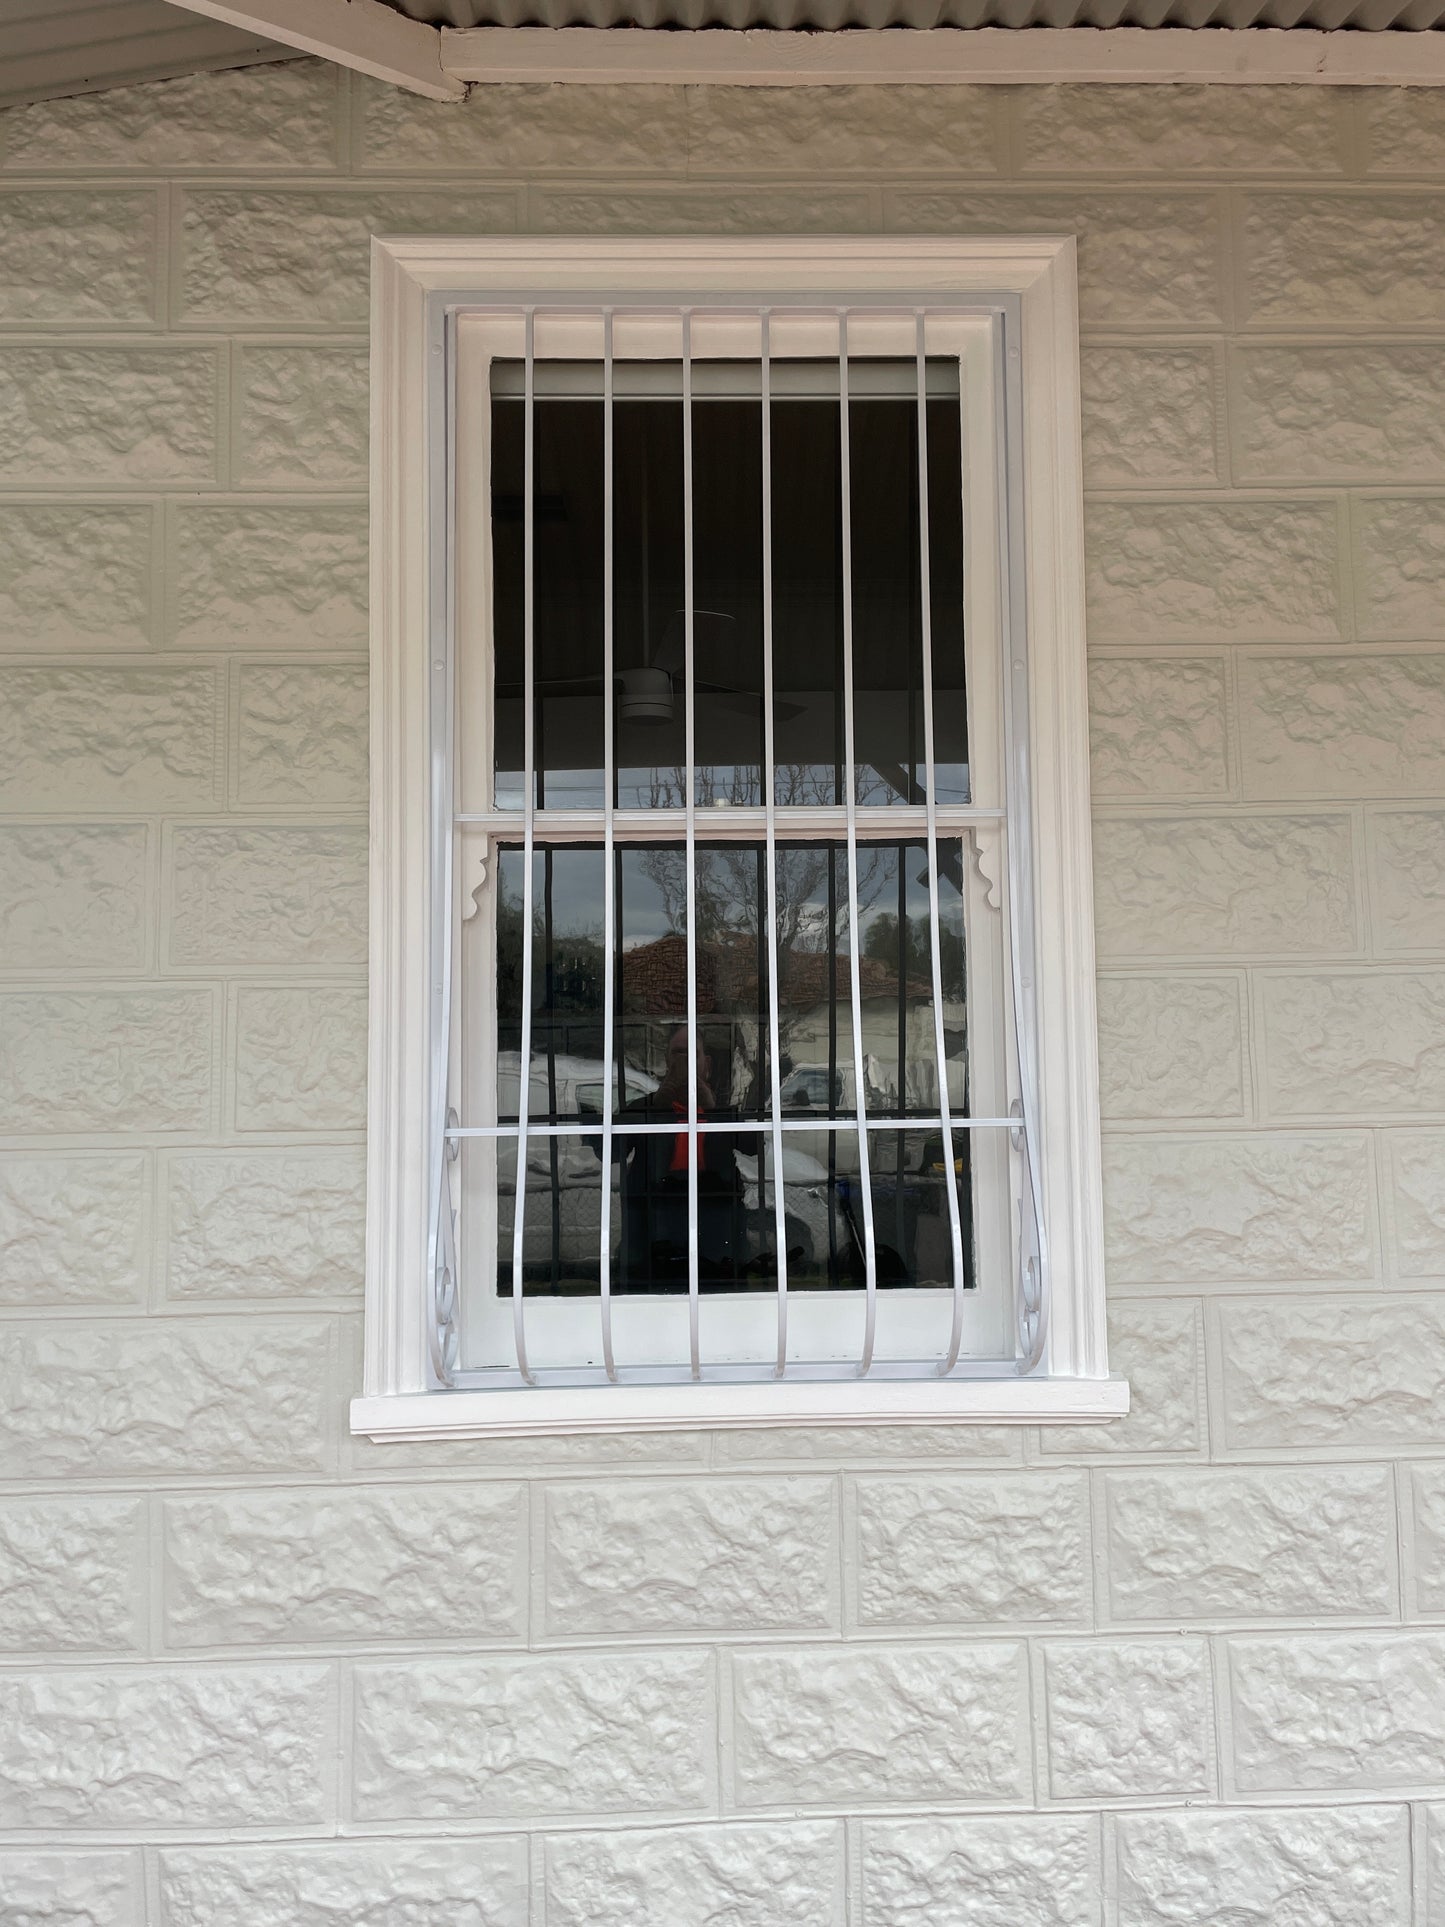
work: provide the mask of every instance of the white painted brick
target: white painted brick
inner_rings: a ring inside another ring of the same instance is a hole
[[[1320,175],[1342,172],[1342,102],[1328,90],[1278,86],[1221,87],[1172,85],[1167,88],[1089,85],[1020,87],[1016,93],[1022,171],[1060,173],[1076,178],[1086,173],[1135,172],[1150,175],[1210,172]]]
[[[1280,1115],[1427,1112],[1445,1110],[1445,1052],[1441,1048],[1441,1026],[1445,1019],[1445,971],[1348,975],[1268,976],[1262,981],[1262,1014],[1269,1105]]]
[[[367,672],[363,665],[341,664],[300,665],[253,663],[242,667],[239,685],[237,801],[243,806],[361,805],[366,802],[368,758]]]
[[[931,1477],[859,1478],[856,1496],[856,1579],[859,1623],[867,1627],[997,1622],[1087,1623],[1091,1614],[1085,1531],[1087,1495],[1082,1476],[1070,1474],[963,1477],[941,1474]]]
[[[324,1818],[323,1762],[327,1741],[328,1673],[319,1666],[276,1666],[250,1669],[79,1671],[0,1675],[0,1823],[9,1828],[76,1825],[128,1829],[155,1826],[304,1825]]]
[[[976,175],[995,172],[998,98],[991,87],[863,86],[800,89],[787,94],[758,87],[693,87],[685,95],[691,165],[710,174],[741,176],[769,171],[833,178],[842,175],[875,176],[888,173],[927,177],[948,172]]]
[[[123,1850],[42,1849],[0,1850],[0,1927],[102,1927],[142,1927],[144,1915],[139,1857]]]
[[[428,1637],[495,1639],[516,1637],[523,1628],[525,1555],[523,1488],[513,1485],[468,1487],[385,1487],[333,1495],[316,1489],[168,1500],[165,1506],[164,1637],[174,1647]]]
[[[2,133],[5,172],[82,169],[91,174],[144,168],[301,170],[329,168],[336,159],[335,117],[339,72],[323,61],[302,60],[220,73],[201,72],[186,77],[41,102],[7,111]]]
[[[1359,554],[1357,581],[1358,620],[1361,635],[1392,641],[1410,638],[1436,639],[1445,634],[1445,502],[1430,498],[1375,497],[1360,501],[1356,508]]]
[[[160,1856],[158,1927],[308,1927],[386,1927],[397,1921],[412,1927],[527,1927],[527,1875],[525,1845],[518,1837],[497,1836],[462,1842],[353,1841],[240,1847],[168,1848]]]
[[[1229,1922],[1231,1927],[1378,1927],[1410,1919],[1409,1812],[1405,1807],[1332,1806],[1281,1811],[1127,1813],[1117,1819],[1118,1927],[1181,1927],[1184,1923]]]
[[[196,189],[186,194],[181,221],[180,313],[187,321],[215,327],[235,327],[239,322],[364,324],[368,310],[372,234],[502,233],[515,227],[517,191],[423,194],[340,188],[328,191]]]
[[[1099,1874],[1095,1822],[1081,1817],[1000,1818],[972,1816],[863,1821],[861,1927],[1008,1927],[1096,1927]]]
[[[455,172],[467,179],[487,170],[513,177],[539,171],[549,175],[643,172],[665,177],[685,172],[688,153],[687,105],[684,89],[658,86],[565,88],[530,84],[502,84],[476,89],[466,103],[439,105],[383,83],[361,82],[357,88],[361,131],[359,153],[362,168],[389,174]]]
[[[0,1000],[0,1133],[44,1135],[106,1130],[167,1131],[204,1129],[210,1120],[213,1041],[213,999],[210,990],[156,989],[130,992],[7,992]]]
[[[818,1478],[664,1484],[642,1481],[551,1487],[545,1498],[546,1630],[559,1635],[827,1628],[836,1621],[837,1499],[831,1482]]]
[[[1193,1301],[1129,1301],[1112,1297],[1108,1309],[1109,1366],[1130,1382],[1130,1411],[1126,1418],[1103,1425],[1073,1426],[1048,1425],[1040,1430],[1040,1448],[1045,1457],[1065,1454],[1109,1458],[1158,1453],[1193,1453],[1205,1443],[1201,1406],[1203,1367],[1200,1309]]]
[[[1436,1631],[1374,1634],[1235,1639],[1226,1650],[1232,1712],[1235,1783],[1241,1792],[1371,1789],[1438,1784],[1440,1757],[1445,1744],[1445,1634]]]
[[[1334,502],[1249,500],[1224,503],[1093,502],[1086,507],[1086,554],[1090,634],[1095,641],[1194,642],[1326,639],[1341,634],[1338,574],[1338,513]]]
[[[951,1644],[913,1648],[864,1647],[741,1653],[733,1660],[736,1787],[741,1806],[923,1801],[1016,1802],[1025,1797],[1030,1778],[1024,1648],[1011,1642],[980,1645]]]
[[[1395,1608],[1393,1490],[1387,1470],[1371,1466],[1275,1467],[1265,1470],[1184,1468],[1153,1471],[1110,1471],[1105,1482],[1109,1613],[1116,1620],[1186,1621],[1202,1618],[1307,1617],[1330,1615],[1389,1616]]]
[[[231,968],[241,965],[352,964],[366,960],[367,847],[365,826],[180,826],[173,835],[169,879],[171,964]]]
[[[148,838],[145,826],[135,824],[67,823],[0,826],[0,954],[7,969],[39,974],[68,966],[93,966],[98,957],[116,971],[139,967],[147,958],[146,897]]]
[[[74,1477],[81,1474],[151,1477],[322,1470],[328,1465],[331,1404],[327,1390],[331,1330],[323,1321],[168,1321],[13,1326],[0,1341],[0,1476],[12,1478]]]
[[[1439,196],[1375,192],[1366,197],[1321,193],[1252,193],[1246,197],[1241,228],[1242,318],[1248,325],[1372,324],[1376,329],[1445,322],[1445,228]]]
[[[362,486],[367,477],[368,359],[364,345],[247,345],[240,355],[233,478],[244,485],[278,488],[316,483],[333,487]]]
[[[1104,1798],[1206,1793],[1211,1789],[1213,1756],[1208,1649],[1204,1640],[1177,1638],[1172,1640],[1051,1643],[1043,1649],[1048,1731],[1048,1786],[1054,1798]]]
[[[165,1278],[168,1297],[180,1299],[356,1296],[363,1279],[364,1160],[360,1151],[292,1150],[175,1155],[168,1164]]]
[[[143,1502],[49,1497],[42,1500],[13,1500],[0,1504],[0,1649],[8,1654],[46,1651],[135,1650],[145,1645],[140,1596],[145,1568],[144,1509]]]
[[[746,1923],[746,1927],[793,1927],[836,1920],[842,1892],[842,1836],[839,1824],[752,1825],[552,1836],[545,1842],[545,1927],[647,1927],[715,1927],[722,1921]]]
[[[1094,891],[1097,942],[1104,957],[1139,958],[1161,955],[1221,956],[1350,952],[1357,947],[1352,827],[1348,815],[1103,817],[1096,826]]]
[[[1360,1133],[1305,1137],[1263,1132],[1239,1137],[1110,1137],[1105,1146],[1105,1217],[1111,1281],[1115,1282],[1269,1282],[1289,1278],[1342,1281],[1369,1277],[1373,1271],[1371,1163],[1368,1142]]]
[[[262,507],[180,503],[174,511],[175,580],[166,640],[184,649],[365,647],[368,574],[365,507],[345,505]]]
[[[888,226],[899,232],[1075,234],[1078,238],[1080,316],[1087,327],[1148,323],[1203,329],[1217,323],[1220,315],[1219,212],[1215,195],[1039,190],[1025,195],[942,187],[898,189],[887,196]]]
[[[572,1814],[697,1810],[711,1799],[714,1713],[711,1662],[706,1656],[663,1650],[632,1656],[593,1651],[577,1657],[547,1656],[512,1662],[455,1654],[427,1662],[358,1665],[355,1677],[355,1811],[358,1819],[519,1818],[530,1822]]]
[[[1388,483],[1445,479],[1445,425],[1440,414],[1445,397],[1445,372],[1434,346],[1378,346],[1367,342],[1347,347],[1245,344],[1236,351],[1238,403],[1233,416],[1236,480],[1252,483],[1353,480]]]
[[[146,648],[151,640],[152,598],[150,555],[152,508],[148,505],[67,503],[47,504],[0,504],[0,650],[48,651]]]
[[[0,348],[0,482],[48,488],[130,483],[183,485],[217,480],[218,360],[214,348],[188,345],[9,345]]]
[[[1445,1467],[1427,1464],[1402,1470],[1411,1549],[1409,1596],[1412,1613],[1445,1613]]]
[[[1102,1115],[1111,1119],[1239,1118],[1244,1112],[1242,1037],[1239,985],[1234,979],[1122,976],[1101,978],[1098,983],[1098,1026]]]
[[[1372,814],[1370,874],[1372,920],[1381,949],[1388,952],[1445,951],[1445,811],[1379,812]]]
[[[202,668],[15,666],[0,669],[0,808],[25,813],[80,809],[205,808],[213,802],[217,750],[218,690],[215,672]]]
[[[875,226],[867,187],[830,187],[801,183],[795,186],[731,186],[720,196],[715,188],[647,189],[617,185],[600,192],[583,187],[536,187],[529,192],[530,229],[540,233],[681,234],[835,233],[869,231]]]
[[[0,1164],[0,1305],[126,1304],[143,1296],[149,1267],[150,1183],[146,1158],[137,1152],[43,1157],[8,1155]]]
[[[1438,1133],[1391,1134],[1387,1139],[1393,1209],[1394,1264],[1402,1278],[1445,1276],[1445,1135]]]
[[[1098,799],[1114,797],[1216,795],[1228,790],[1225,668],[1221,659],[1097,657],[1089,665],[1092,794]]]
[[[1393,88],[1363,90],[1359,100],[1367,142],[1367,172],[1374,176],[1431,174],[1445,172],[1445,104],[1431,88]]]
[[[752,1431],[741,1429],[717,1433],[712,1444],[718,1464],[783,1463],[866,1464],[916,1460],[931,1464],[942,1462],[1015,1461],[1019,1455],[1019,1435],[1013,1427],[935,1425],[889,1427],[790,1426]]]
[[[527,1927],[527,1869],[524,1843],[516,1837],[499,1836],[462,1842],[351,1841],[245,1847],[167,1848],[160,1856],[161,1911],[156,1927],[288,1927],[445,1927]]]
[[[156,318],[155,248],[158,234],[158,201],[153,191],[47,187],[0,190],[0,322],[146,322]]]
[[[1396,1300],[1331,1299],[1313,1304],[1280,1300],[1229,1304],[1221,1313],[1220,1392],[1224,1444],[1235,1450],[1305,1451],[1318,1446],[1343,1447],[1362,1452],[1438,1446],[1445,1431],[1445,1311],[1419,1297]]]
[[[1412,654],[1392,656],[1246,657],[1240,665],[1241,736],[1244,752],[1246,793],[1259,797],[1323,795],[1333,798],[1436,796],[1445,791],[1445,654]]]
[[[366,1064],[366,993],[352,987],[304,988],[242,987],[236,998],[235,1118],[238,1130],[346,1130],[364,1127]]]
[[[1102,487],[1209,485],[1217,480],[1216,415],[1217,370],[1214,352],[1207,347],[1141,348],[1112,346],[1084,348],[1081,360],[1085,486]]]

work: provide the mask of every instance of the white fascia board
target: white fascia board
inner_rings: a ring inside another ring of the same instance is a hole
[[[459,100],[466,94],[465,83],[444,71],[441,58],[441,36],[438,29],[410,19],[377,0],[246,0],[246,4],[230,4],[230,0],[173,0],[185,10],[263,35],[286,45],[437,100]]]
[[[441,30],[442,64],[448,74],[464,82],[556,82],[781,86],[887,84],[917,85],[1106,83],[1283,84],[1420,87],[1445,85],[1445,33],[1398,31],[1369,32],[1257,29],[896,29],[827,31],[484,28]],[[234,19],[240,9],[206,9]]]

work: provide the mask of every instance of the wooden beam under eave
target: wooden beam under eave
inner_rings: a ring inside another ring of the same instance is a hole
[[[466,96],[465,82],[443,70],[440,37],[439,30],[404,16],[378,0],[246,0],[246,4],[232,4],[230,0],[172,0],[181,8],[270,38],[308,54],[315,55],[433,99],[458,100]]]
[[[1445,86],[1445,32],[1242,29],[905,29],[819,31],[545,28],[442,29],[442,62],[449,73],[470,83],[523,81],[781,86],[897,84],[924,85],[1123,83],[1397,86]]]

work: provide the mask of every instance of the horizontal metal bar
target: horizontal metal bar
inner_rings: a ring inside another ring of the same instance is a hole
[[[697,816],[697,835],[705,841],[763,840],[766,833],[766,809],[761,805],[710,807]],[[843,805],[776,806],[777,833],[783,842],[830,836],[842,842],[845,832]],[[687,816],[683,809],[617,809],[612,820],[618,840],[683,840]],[[924,835],[928,818],[924,805],[901,804],[894,806],[857,806],[856,829],[861,840],[879,841],[897,833]],[[601,805],[594,809],[536,810],[533,831],[540,838],[602,839],[607,821]],[[938,833],[961,832],[974,824],[1005,820],[1003,808],[938,804],[936,818]],[[520,836],[526,818],[520,809],[456,813],[453,821],[460,826],[481,827],[499,836]]]
[[[860,1124],[856,1115],[813,1119],[749,1120],[698,1120],[696,1128],[699,1133],[755,1134],[780,1129],[784,1131],[858,1131]],[[539,1136],[589,1138],[602,1136],[603,1121],[600,1113],[595,1123],[540,1124],[529,1119],[525,1128],[528,1139]],[[864,1118],[863,1129],[896,1132],[926,1132],[942,1130],[942,1120],[936,1116],[917,1118]],[[683,1120],[623,1122],[613,1116],[614,1136],[675,1135],[688,1127]],[[520,1123],[476,1126],[450,1126],[445,1133],[447,1138],[515,1139],[523,1134]],[[955,1118],[950,1119],[954,1130],[972,1128],[1019,1129],[1017,1117]]]

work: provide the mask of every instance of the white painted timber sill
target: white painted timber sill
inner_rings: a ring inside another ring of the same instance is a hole
[[[798,1425],[1076,1422],[1116,1418],[1128,1411],[1128,1384],[1109,1373],[1106,1353],[1088,782],[1076,257],[1073,237],[1013,238],[534,239],[379,239],[373,243],[371,527],[372,556],[371,899],[366,1354],[363,1394],[352,1403],[351,1430],[377,1439]],[[720,1366],[696,1382],[650,1382],[639,1372],[616,1383],[444,1390],[433,1369],[432,1288],[427,1262],[435,1103],[431,937],[432,683],[446,631],[438,537],[445,534],[445,314],[472,301],[625,300],[666,291],[668,300],[836,301],[840,295],[908,305],[970,297],[1016,316],[1007,352],[1016,400],[1006,484],[1020,544],[1010,565],[1028,610],[1026,646],[1010,644],[1014,677],[1027,696],[1039,1157],[1049,1264],[1046,1346],[1031,1372],[1000,1361],[940,1377],[935,1371],[826,1378],[803,1367],[779,1380]]]

